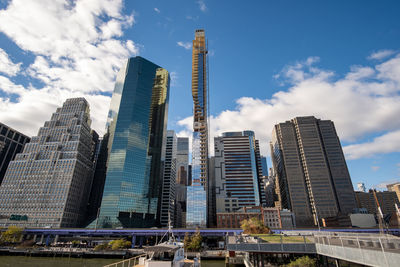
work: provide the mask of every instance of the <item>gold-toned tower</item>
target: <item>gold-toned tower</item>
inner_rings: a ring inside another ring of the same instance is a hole
[[[193,42],[192,65],[192,93],[194,104],[193,113],[194,111],[194,126],[192,148],[192,180],[191,185],[187,187],[187,200],[186,227],[206,227],[207,223],[207,210],[208,170],[208,125],[207,121],[208,117],[207,107],[208,101],[207,74],[207,45],[204,30],[196,30]]]
[[[199,132],[200,142],[200,177],[195,177],[201,179],[198,181],[192,181],[201,183],[206,188],[208,169],[208,126],[207,119],[208,109],[207,73],[207,45],[204,30],[200,29],[195,31],[195,39],[193,40],[192,63],[192,93],[194,104],[193,112],[194,122],[193,126],[194,128],[194,132]]]

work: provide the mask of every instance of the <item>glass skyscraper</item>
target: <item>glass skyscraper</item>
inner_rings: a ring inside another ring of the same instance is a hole
[[[204,30],[196,30],[193,42],[192,61],[192,93],[194,104],[193,113],[194,111],[194,124],[192,158],[192,184],[187,187],[187,202],[186,227],[206,227],[207,223],[207,212],[208,168],[208,102],[207,69],[207,47]]]
[[[174,130],[167,130],[166,144],[163,157],[163,177],[161,202],[160,219],[161,226],[168,226],[169,222],[174,223],[175,226],[174,218],[175,220],[175,212],[176,180],[176,173],[177,139],[176,135]]]
[[[215,168],[216,206],[216,213],[233,212],[243,207],[250,206],[263,206],[262,197],[265,195],[264,188],[260,187],[261,179],[261,164],[258,164],[259,160],[258,142],[255,138],[254,132],[250,131],[242,132],[225,132],[219,137],[214,137],[215,158],[214,156]]]
[[[168,71],[139,56],[129,59],[126,65],[119,72],[112,98],[107,122],[108,132],[108,156],[106,170],[106,177],[101,205],[99,212],[98,220],[92,223],[90,227],[108,228],[123,227],[150,227],[159,225],[160,215],[160,199],[162,180],[162,167],[161,156],[163,148],[163,141],[166,137],[166,129],[168,113],[169,87],[170,80]]]

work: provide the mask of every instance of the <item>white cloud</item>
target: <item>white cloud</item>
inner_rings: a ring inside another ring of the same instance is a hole
[[[179,41],[178,40],[177,45],[182,47],[186,49],[186,50],[190,50],[192,47],[192,43],[188,42],[185,42]]]
[[[1,48],[0,49],[0,72],[1,72],[9,76],[15,76],[19,71],[22,63],[16,63],[18,64],[13,63],[6,52]]]
[[[206,12],[208,8],[207,7],[204,1],[202,0],[198,0],[197,2],[201,11],[204,12]]]
[[[397,80],[400,75],[400,62],[399,57],[395,57],[373,67],[353,66],[346,75],[339,77],[333,72],[314,67],[319,58],[313,57],[301,62],[299,62],[285,68],[278,76],[290,87],[286,90],[277,91],[270,99],[260,99],[249,97],[238,98],[236,109],[223,111],[210,119],[210,143],[214,143],[212,138],[226,131],[254,130],[257,138],[260,139],[262,153],[269,156],[269,147],[270,136],[274,125],[291,119],[297,116],[307,116],[312,115],[318,118],[332,120],[335,124],[339,136],[342,142],[346,142],[352,144],[343,147],[348,159],[355,159],[383,153],[400,152],[400,121],[398,117],[400,113],[400,86]],[[382,134],[371,142],[359,143],[365,136]],[[181,120],[180,125],[186,125],[186,130],[191,130],[190,120]]]
[[[25,52],[33,54],[35,58],[33,63],[21,71],[32,80],[40,81],[44,86],[31,86],[25,87],[0,76],[1,90],[5,92],[6,96],[0,97],[0,120],[5,123],[30,135],[37,133],[37,129],[50,117],[52,112],[68,97],[82,96],[86,97],[91,105],[91,113],[94,129],[102,133],[107,114],[110,98],[103,94],[112,92],[117,71],[127,58],[138,53],[138,47],[132,40],[123,40],[123,29],[132,26],[134,19],[133,15],[126,15],[122,14],[123,0],[91,0],[63,1],[41,0],[32,1],[14,0],[9,2],[5,9],[0,10],[0,30]],[[17,94],[17,102],[12,102],[6,95]]]
[[[381,60],[390,56],[396,53],[394,52],[396,51],[387,49],[385,50],[380,50],[376,52],[374,52],[370,55],[367,58],[367,59],[372,60]]]
[[[154,8],[154,11],[158,13],[162,13],[161,12],[158,8]]]
[[[374,156],[378,154],[383,154],[395,152],[400,152],[400,130],[396,130],[383,135],[373,139],[373,141],[359,144],[349,145],[343,148],[346,154],[348,159],[352,159],[365,158]]]

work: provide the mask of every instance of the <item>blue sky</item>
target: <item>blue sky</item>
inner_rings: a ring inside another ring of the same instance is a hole
[[[261,141],[262,152],[268,155],[268,144],[273,125],[297,116],[310,115],[334,121],[345,152],[353,183],[364,182],[370,187],[400,179],[400,21],[398,17],[400,5],[397,1],[244,1],[131,1],[109,0],[74,1],[44,1],[0,0],[0,121],[30,135],[36,134],[38,129],[65,97],[84,96],[90,101],[94,130],[103,131],[116,73],[124,60],[129,56],[140,55],[167,69],[173,78],[171,89],[168,127],[175,130],[182,136],[190,136],[192,106],[191,87],[191,42],[196,28],[204,28],[209,42],[209,60],[211,131],[212,137],[225,131],[251,129]]]

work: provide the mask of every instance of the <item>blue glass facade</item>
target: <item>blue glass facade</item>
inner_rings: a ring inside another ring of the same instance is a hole
[[[201,143],[200,132],[193,132],[192,155],[192,185],[187,187],[187,206],[186,227],[206,227],[207,219],[207,196],[206,191],[202,183],[201,174],[201,155],[200,151]]]
[[[119,71],[111,103],[107,125],[109,130],[107,173],[99,216],[96,226],[100,228],[131,227],[150,227],[158,225],[160,204],[159,200],[161,184],[161,158],[163,139],[166,135],[166,131],[169,91],[169,76],[166,70],[141,57],[136,57],[128,60],[126,66]]]

